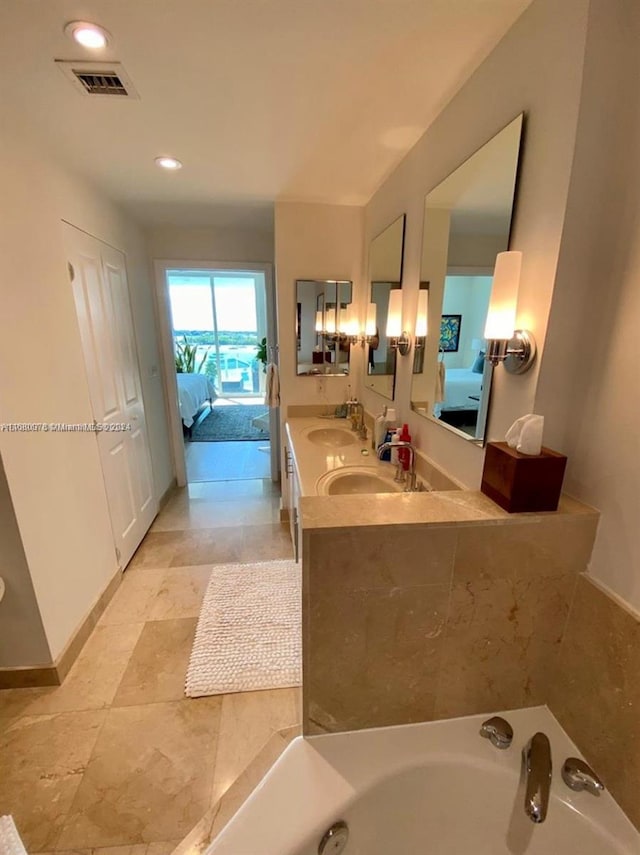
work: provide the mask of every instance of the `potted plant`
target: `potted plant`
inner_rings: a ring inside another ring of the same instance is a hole
[[[176,373],[200,373],[209,353],[208,346],[203,356],[196,366],[197,345],[190,345],[183,335],[184,343],[176,342],[175,361],[175,365]]]
[[[262,367],[263,373],[266,373],[266,368],[268,360],[267,353],[267,340],[264,336],[257,347],[256,360],[262,363]]]

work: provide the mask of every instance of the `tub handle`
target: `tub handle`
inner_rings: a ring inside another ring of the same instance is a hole
[[[495,716],[482,723],[480,730],[480,735],[485,738],[488,738],[493,745],[500,749],[506,749],[512,744],[513,736],[513,730],[510,724],[504,718]]]

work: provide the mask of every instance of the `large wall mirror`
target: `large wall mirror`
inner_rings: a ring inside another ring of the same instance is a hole
[[[371,389],[392,401],[395,393],[395,383],[397,350],[391,346],[386,331],[391,291],[402,288],[402,277],[405,217],[404,213],[387,227],[383,232],[373,239],[370,245],[369,262],[370,292],[366,326],[367,340],[367,364],[365,382],[365,387]]]
[[[349,371],[350,343],[348,335],[352,326],[352,283],[348,281],[326,280],[296,280],[296,372],[298,376],[331,375],[347,375]]]
[[[432,419],[472,441],[484,442],[491,390],[493,368],[485,359],[484,327],[489,304],[496,254],[508,249],[514,201],[523,119],[522,113],[466,161],[426,196],[421,267],[421,288],[428,289],[428,335],[423,347],[415,350],[411,395],[412,408],[419,414]]]

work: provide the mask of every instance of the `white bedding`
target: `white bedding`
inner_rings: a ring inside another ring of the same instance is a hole
[[[479,410],[479,401],[473,399],[469,396],[480,396],[483,374],[474,372],[469,368],[454,368],[446,370],[445,381],[445,400],[434,406],[434,414],[437,418],[443,411],[458,410]]]
[[[213,401],[216,395],[213,383],[207,375],[190,373],[176,373],[180,414],[184,425],[188,428],[194,424],[194,416],[205,401]]]

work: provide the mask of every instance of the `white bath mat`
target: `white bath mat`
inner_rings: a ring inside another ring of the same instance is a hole
[[[289,560],[258,563],[214,565],[199,617],[186,680],[185,692],[188,697],[199,697],[218,694],[297,686],[301,685],[302,662],[301,627],[301,566]]]

